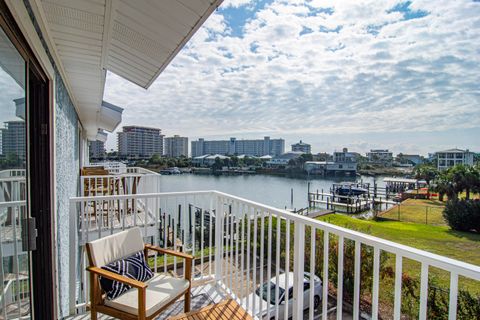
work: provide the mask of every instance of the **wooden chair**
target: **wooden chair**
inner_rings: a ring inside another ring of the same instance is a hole
[[[191,300],[190,293],[193,256],[187,254],[150,245],[144,244],[140,228],[137,227],[87,243],[86,247],[89,263],[87,269],[90,273],[90,292],[91,298],[90,307],[92,320],[97,320],[97,312],[121,319],[132,319],[148,320],[153,319],[173,303],[184,295],[184,311],[189,313]],[[175,278],[167,274],[155,273],[153,278],[144,283],[103,269],[100,267],[117,260],[133,255],[143,249],[147,260],[149,249],[164,254],[176,256],[185,259],[185,267],[184,278]],[[125,283],[133,288],[113,300],[107,300],[100,286],[99,277],[103,277]]]

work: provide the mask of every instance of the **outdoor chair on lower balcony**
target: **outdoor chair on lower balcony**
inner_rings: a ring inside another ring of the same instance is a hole
[[[90,266],[86,269],[90,272],[91,304],[91,319],[96,320],[98,312],[122,319],[138,319],[142,320],[153,319],[169,306],[184,295],[184,312],[190,311],[191,269],[193,257],[187,254],[144,244],[140,228],[133,228],[128,230],[87,243],[86,248]],[[185,278],[176,278],[166,274],[153,273],[147,263],[149,249],[164,254],[176,256],[185,259]]]

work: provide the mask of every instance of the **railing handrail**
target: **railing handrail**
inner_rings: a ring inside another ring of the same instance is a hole
[[[330,233],[343,236],[348,239],[358,241],[364,244],[376,247],[382,250],[396,254],[415,260],[425,262],[432,266],[440,268],[449,271],[453,271],[473,279],[480,281],[480,266],[457,260],[451,258],[380,238],[356,231],[293,213],[286,210],[277,208],[215,190],[207,190],[203,191],[192,191],[138,194],[78,197],[69,198],[71,202],[106,200],[116,200],[136,198],[142,198],[147,199],[159,197],[171,197],[201,195],[207,195],[209,194],[244,203],[251,206],[260,211],[267,211],[288,219],[293,222],[297,222],[306,225],[321,229]]]
[[[106,179],[112,178],[116,178],[133,177],[137,177],[156,176],[160,176],[159,174],[155,174],[145,173],[146,174],[138,173],[118,173],[118,174],[98,175],[81,175],[80,177],[83,179],[103,179],[108,178]]]
[[[133,194],[111,195],[91,196],[87,196],[71,197],[70,200],[72,202],[91,201],[110,200],[115,200],[130,199],[134,197],[141,198],[155,198],[161,196],[177,196],[200,195],[213,194],[218,191],[210,190],[203,191],[193,191],[171,192],[153,193]]]
[[[147,174],[160,175],[160,174],[154,171],[141,167],[128,167],[126,168],[127,174],[129,170],[130,170],[144,171],[145,173],[143,174]]]
[[[22,201],[14,201],[0,202],[0,208],[9,207],[13,207],[26,206],[26,201],[24,200],[20,200]]]

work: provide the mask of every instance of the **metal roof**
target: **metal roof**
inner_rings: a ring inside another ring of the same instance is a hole
[[[463,153],[468,152],[468,150],[464,150],[456,148],[451,148],[453,149],[449,149],[441,151],[437,151],[436,153]]]

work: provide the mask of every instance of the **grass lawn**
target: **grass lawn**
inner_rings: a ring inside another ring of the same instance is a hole
[[[317,218],[320,220],[344,227],[367,233],[378,237],[396,242],[434,253],[480,266],[480,234],[467,233],[454,231],[445,226],[436,226],[423,224],[385,220],[376,221],[370,220],[362,220],[346,216],[346,215],[333,214]],[[404,271],[415,277],[420,275],[420,264],[412,261],[405,260],[404,265]],[[480,283],[473,281],[461,281],[461,287],[480,294]],[[447,288],[449,285],[449,273],[436,271],[431,274],[438,276],[439,282]],[[394,265],[394,259],[389,259],[388,264]]]
[[[396,206],[393,207],[381,214],[381,217],[387,219],[404,221],[424,224],[426,223],[439,226],[446,226],[445,220],[443,218],[442,213],[446,203],[438,200],[416,199],[407,199],[401,203],[400,207]]]

